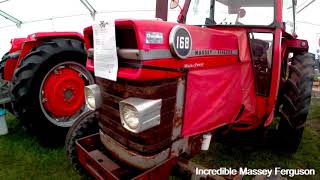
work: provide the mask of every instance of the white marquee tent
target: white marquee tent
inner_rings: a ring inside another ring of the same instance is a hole
[[[98,19],[102,17],[115,18],[126,18],[147,19],[151,19],[155,17],[156,0],[0,0],[0,15],[5,13],[13,18],[15,22],[9,20],[1,16],[0,17],[0,57],[10,48],[10,39],[17,37],[25,37],[29,34],[36,32],[65,31],[73,31],[82,32],[82,29],[90,25],[94,22],[90,13],[95,12],[95,19]],[[310,52],[314,52],[319,48],[318,44],[318,40],[320,36],[320,19],[317,14],[320,8],[320,0],[298,0],[298,10],[302,11],[297,14],[297,32],[300,38],[308,39],[310,44]],[[169,21],[175,21],[179,11],[178,8],[169,12]]]
[[[96,11],[95,20],[105,17],[113,19],[118,18],[152,19],[155,17],[156,0],[139,0],[135,1],[127,0],[81,0],[5,0],[0,0],[0,12],[13,17],[18,22],[13,22],[1,16],[0,17],[0,57],[10,48],[10,39],[18,37],[25,37],[29,34],[37,32],[66,31],[76,31],[81,33],[84,28],[91,25],[94,21],[89,10],[93,10]],[[177,17],[179,10],[172,10],[170,14],[172,18],[174,13]],[[92,8],[87,9],[86,5],[87,1]],[[22,24],[19,26],[20,20]]]

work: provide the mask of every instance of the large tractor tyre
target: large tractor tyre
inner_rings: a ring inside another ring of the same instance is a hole
[[[277,128],[278,136],[277,135],[278,146],[282,151],[291,152],[296,152],[300,144],[303,135],[304,127],[307,117],[309,109],[311,99],[313,79],[314,73],[313,66],[314,68],[314,55],[307,53],[301,53],[295,54],[292,59],[291,64],[288,64],[289,68],[287,78],[285,78],[284,85],[282,91],[282,93],[278,99],[282,101],[277,104],[280,104],[280,120]]]
[[[84,86],[90,84],[94,83],[93,76],[85,69],[86,58],[86,54],[83,43],[79,40],[58,38],[43,43],[32,50],[22,61],[19,68],[15,71],[13,79],[13,85],[11,91],[13,98],[13,106],[15,113],[28,130],[39,138],[39,140],[47,145],[58,145],[64,142],[64,139],[69,127],[75,122],[78,116],[87,111],[84,98]]]
[[[8,52],[4,55],[3,55],[2,59],[0,61],[0,79],[4,79],[4,71],[5,63],[8,58],[7,55],[10,53]]]
[[[80,163],[77,152],[76,147],[76,140],[84,137],[90,135],[95,134],[99,132],[99,128],[98,121],[95,116],[95,112],[88,112],[80,117],[73,125],[69,130],[65,141],[67,156],[68,159],[75,171],[76,171],[80,174],[87,176],[89,176],[87,172],[84,168]]]
[[[0,81],[4,79],[4,72],[5,64],[7,60],[10,57],[8,56],[9,52],[5,53],[7,54],[4,54],[0,61]],[[10,102],[2,105],[0,105],[0,106],[6,109],[11,113],[13,113],[12,106]],[[0,91],[4,90],[2,89],[1,88],[4,88],[5,91],[9,90],[6,88],[10,88],[10,83],[8,82],[2,82],[2,84],[1,83],[1,81],[0,84],[3,86],[1,87],[0,88]]]

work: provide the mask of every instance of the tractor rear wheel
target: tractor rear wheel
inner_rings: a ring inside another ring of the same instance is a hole
[[[81,174],[86,175],[88,175],[87,172],[81,164],[78,158],[78,156],[76,148],[76,140],[84,137],[90,135],[95,134],[99,132],[99,128],[98,121],[95,116],[94,111],[93,113],[92,111],[85,114],[78,119],[69,130],[66,139],[65,143],[66,147],[67,157],[69,161],[74,169],[76,171]]]
[[[288,66],[289,69],[286,78],[284,78],[284,83],[281,96],[282,97],[278,97],[278,101],[279,106],[280,120],[278,126],[278,135],[277,137],[278,145],[282,150],[292,152],[296,152],[300,144],[302,137],[305,123],[307,119],[311,98],[313,79],[314,74],[313,70],[314,62],[314,56],[311,54],[305,52],[303,53],[295,54],[292,59]]]
[[[83,42],[78,40],[58,38],[45,42],[35,48],[23,59],[15,73],[13,79],[13,85],[11,91],[13,98],[13,107],[18,117],[30,132],[36,135],[44,143],[51,145],[60,144],[64,139],[69,127],[74,123],[78,116],[87,111],[84,98],[84,86],[94,82],[92,75],[85,69],[86,57]]]

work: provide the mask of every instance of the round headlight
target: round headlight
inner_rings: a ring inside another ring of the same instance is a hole
[[[95,84],[90,85],[86,86],[85,87],[85,95],[86,103],[87,107],[91,110],[95,110],[101,107],[102,104],[101,91],[99,86]]]
[[[88,88],[85,89],[86,98],[86,102],[89,108],[90,109],[92,110],[96,109],[96,106],[94,94],[92,90]]]
[[[128,126],[133,129],[135,129],[139,126],[139,122],[138,113],[136,109],[130,105],[124,105],[123,108],[123,114],[122,114],[124,122],[128,125],[126,126]]]

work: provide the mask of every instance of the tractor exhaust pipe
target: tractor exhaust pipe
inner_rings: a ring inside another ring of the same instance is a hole
[[[167,21],[168,13],[168,0],[157,0],[156,5],[156,18],[159,18],[163,20],[163,21]]]

